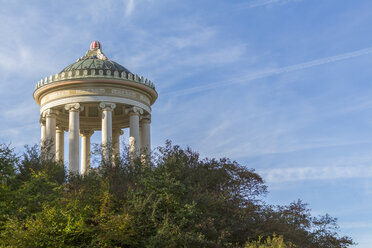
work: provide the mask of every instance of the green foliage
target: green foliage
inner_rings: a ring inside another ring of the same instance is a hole
[[[0,145],[0,185],[3,186],[9,186],[16,175],[16,169],[14,165],[18,162],[18,159],[13,150],[7,145],[4,144]]]
[[[285,243],[283,238],[284,237],[280,236],[279,237],[274,234],[272,238],[270,236],[264,241],[263,242],[262,237],[259,237],[258,241],[247,242],[244,248],[292,248],[297,247],[290,243]]]
[[[8,217],[12,216],[12,210],[11,210],[13,194],[14,193],[12,189],[15,181],[16,173],[16,166],[18,159],[13,150],[8,145],[2,144],[4,145],[0,145],[0,232],[2,229],[3,224],[7,219]]]
[[[138,159],[132,165],[127,157],[115,162],[115,166],[106,162],[83,176],[71,175],[67,178],[63,165],[41,158],[36,147],[27,148],[22,159],[15,156],[12,150],[5,146],[0,147],[0,172],[6,175],[1,182],[0,247],[232,247],[258,248],[321,247],[342,248],[347,247],[353,243],[349,237],[338,237],[336,219],[326,216],[315,218],[311,216],[308,207],[299,200],[287,206],[268,206],[262,200],[267,191],[262,179],[255,171],[228,159],[200,159],[198,154],[189,149],[182,149],[167,142],[166,146],[159,148],[152,159],[146,166]],[[271,237],[274,232],[280,235]],[[261,237],[267,237],[264,242]]]

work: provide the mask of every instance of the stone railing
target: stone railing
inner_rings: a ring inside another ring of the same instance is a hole
[[[135,74],[128,72],[123,71],[121,72],[117,71],[113,71],[105,69],[84,69],[82,70],[74,70],[60,73],[46,77],[37,82],[35,89],[36,90],[44,86],[66,80],[74,79],[91,78],[107,78],[127,80],[139,83],[147,86],[155,90],[155,86],[153,82],[142,76],[141,77]]]

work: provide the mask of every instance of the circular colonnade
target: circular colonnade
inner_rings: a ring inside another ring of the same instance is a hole
[[[149,80],[132,73],[127,69],[119,64],[108,59],[103,53],[99,41],[94,41],[85,55],[59,73],[39,81],[34,92],[34,98],[40,107],[41,139],[42,147],[49,143],[46,156],[60,161],[64,161],[64,131],[69,132],[69,139],[68,164],[69,172],[85,174],[90,167],[90,138],[94,131],[102,130],[102,153],[103,159],[120,156],[120,137],[123,133],[122,129],[129,128],[129,150],[131,159],[138,157],[141,152],[149,153],[151,149],[150,127],[151,119],[151,106],[158,96],[153,83]],[[79,158],[80,137],[81,135],[81,157]]]

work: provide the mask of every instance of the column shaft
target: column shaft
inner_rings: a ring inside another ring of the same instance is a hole
[[[79,173],[79,131],[80,127],[79,120],[79,111],[83,108],[77,103],[73,104],[69,104],[65,106],[65,110],[69,110],[69,172],[71,173],[75,173],[75,174]]]
[[[46,146],[47,158],[50,159],[55,159],[56,147],[56,115],[54,111],[50,109],[48,109],[46,113]]]
[[[112,154],[112,113],[113,109],[117,106],[113,103],[109,103],[103,102],[101,104],[100,102],[100,107],[102,110],[102,159],[105,161],[109,161],[111,158],[110,154]]]
[[[81,142],[82,140],[81,149],[82,149],[81,156],[81,174],[83,175],[85,174],[89,171],[90,167],[90,138],[93,133],[93,131],[83,131],[81,134],[82,137]]]
[[[133,112],[130,112],[130,129],[129,146],[129,150],[131,159],[137,158],[139,156],[140,150],[140,141],[139,122],[139,113],[135,111],[131,111]]]
[[[114,160],[120,158],[120,135],[124,134],[122,133],[124,132],[120,129],[117,129],[113,131],[113,156]]]
[[[46,124],[45,119],[42,119],[40,123],[41,125],[41,148],[43,151],[44,146],[45,148],[46,132]]]
[[[150,128],[151,120],[149,114],[148,116],[144,116],[141,122],[141,131],[140,129],[141,135],[141,152],[147,155],[150,155],[151,149],[151,137]]]
[[[56,132],[56,159],[59,161],[63,162],[64,160],[64,129],[60,127],[57,127]]]
[[[102,112],[102,144],[108,146],[108,145],[112,145],[112,113],[110,110],[104,109]]]

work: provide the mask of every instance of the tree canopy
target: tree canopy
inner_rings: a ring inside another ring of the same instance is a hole
[[[0,145],[0,247],[197,247],[286,248],[292,247],[309,248],[344,248],[353,244],[352,238],[338,235],[337,220],[328,215],[313,217],[306,204],[298,200],[286,206],[277,206],[269,205],[264,202],[264,197],[268,192],[263,180],[255,171],[228,159],[201,159],[198,153],[188,148],[184,149],[167,142],[165,146],[158,148],[146,165],[140,158],[133,163],[124,155],[119,161],[107,162],[91,170],[84,176],[68,175],[63,164],[40,158],[38,147],[27,147],[23,156],[18,157],[8,145]]]

